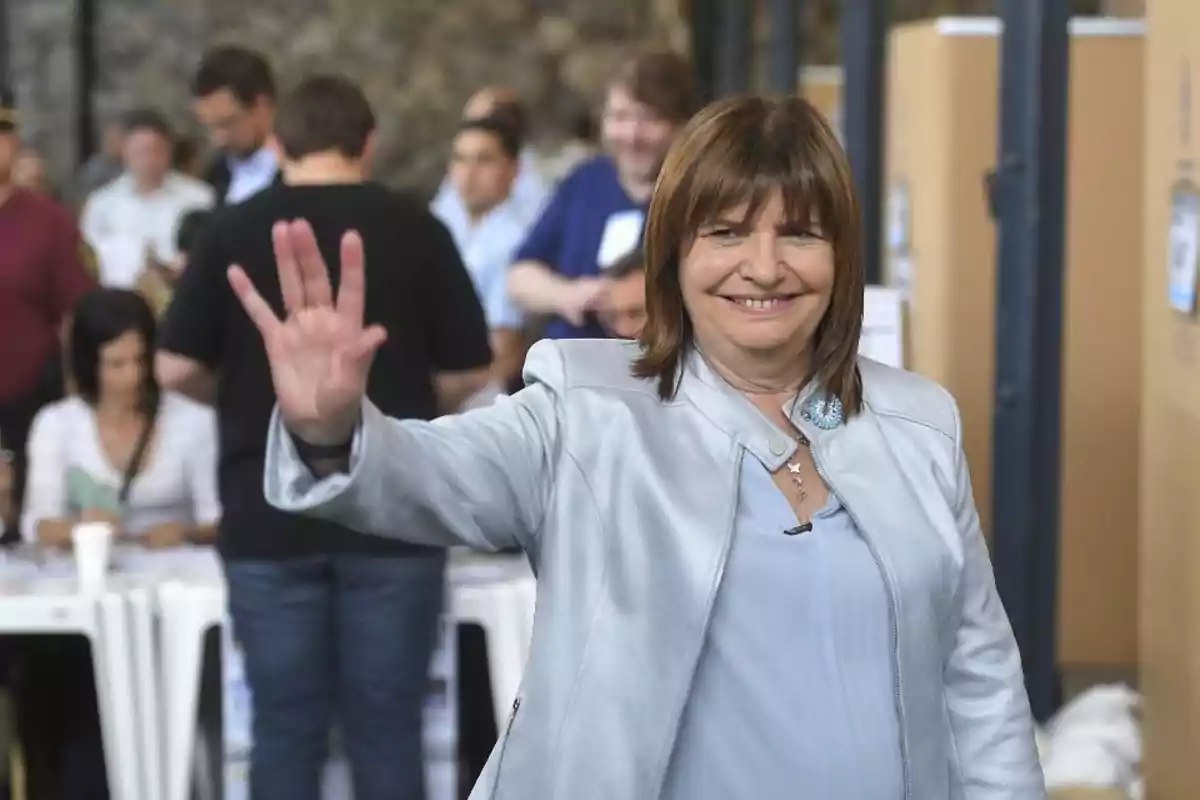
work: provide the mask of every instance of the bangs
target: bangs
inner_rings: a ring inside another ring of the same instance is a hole
[[[778,191],[782,202],[784,218],[781,226],[790,233],[806,233],[833,242],[840,239],[839,221],[847,216],[838,199],[846,196],[846,187],[841,186],[841,175],[824,173],[818,166],[824,159],[817,158],[811,132],[807,137],[795,129],[784,139],[768,136],[761,128],[744,136],[730,136],[711,142],[711,148],[691,175],[689,187],[679,195],[689,199],[679,219],[686,239],[694,237],[701,228],[720,222],[751,228],[756,224],[771,197]]]

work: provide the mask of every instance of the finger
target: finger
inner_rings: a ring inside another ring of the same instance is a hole
[[[319,248],[315,234],[311,226],[305,219],[294,220],[290,225],[290,241],[295,253],[302,279],[306,307],[332,307],[332,294],[329,279],[329,271]]]
[[[354,230],[345,233],[341,240],[340,263],[340,278],[337,296],[337,312],[343,321],[357,328],[363,325],[365,298],[365,273],[364,266],[365,258],[362,237]]]
[[[379,325],[371,325],[360,333],[354,342],[347,346],[345,356],[353,362],[360,363],[370,360],[378,349],[387,339],[386,329]]]
[[[281,330],[282,324],[274,311],[258,292],[242,268],[235,265],[228,268],[227,275],[230,285],[247,313],[265,340],[272,338]]]
[[[305,304],[304,288],[300,268],[291,239],[288,222],[279,221],[272,228],[272,239],[278,275],[281,287],[286,313],[293,314],[304,308]]]

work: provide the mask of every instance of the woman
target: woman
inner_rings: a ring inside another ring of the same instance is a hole
[[[266,489],[271,503],[382,535],[398,531],[415,541],[496,549],[520,544],[538,572],[538,612],[529,663],[513,715],[472,797],[640,800],[644,798],[1040,799],[1045,796],[1017,648],[996,591],[963,457],[957,407],[945,391],[923,378],[856,357],[863,296],[859,214],[846,161],[828,124],[803,100],[748,97],[715,103],[692,120],[667,156],[650,208],[645,239],[648,318],[639,343],[564,341],[536,345],[526,364],[527,389],[493,407],[429,423],[388,420],[362,395],[372,354],[387,334],[362,322],[362,244],[352,232],[343,241],[337,306],[310,229],[304,222],[278,226],[274,241],[288,317],[281,322],[236,267],[229,280],[264,337],[280,406],[268,446]]]
[[[156,330],[153,312],[141,296],[126,290],[96,289],[83,296],[77,306],[68,339],[67,356],[75,394],[41,410],[33,423],[28,447],[29,475],[21,526],[24,539],[56,547],[69,548],[72,526],[81,519],[110,521],[122,537],[152,548],[213,542],[220,513],[215,472],[216,434],[213,412],[179,395],[160,392],[151,367]]]

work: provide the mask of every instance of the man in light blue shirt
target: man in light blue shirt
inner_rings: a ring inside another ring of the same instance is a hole
[[[507,273],[516,250],[533,222],[528,210],[519,203],[515,193],[521,149],[519,135],[503,118],[487,117],[465,121],[454,138],[448,178],[456,203],[451,209],[434,204],[432,211],[447,227],[475,284],[490,331],[493,360],[491,376],[494,385],[501,388],[511,385],[518,379],[525,354],[524,316],[507,294]]]
[[[521,146],[516,163],[517,168],[509,197],[520,213],[532,221],[538,217],[549,196],[549,187],[540,173],[535,155],[524,145],[527,123],[524,109],[515,92],[505,87],[487,87],[474,94],[463,109],[463,120],[491,119],[500,120],[515,133]],[[439,217],[465,216],[466,212],[463,201],[454,184],[452,176],[447,174],[430,209]]]

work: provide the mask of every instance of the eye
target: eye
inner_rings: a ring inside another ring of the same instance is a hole
[[[826,241],[824,236],[818,231],[814,230],[789,230],[782,233],[783,237],[797,244],[817,244]]]

